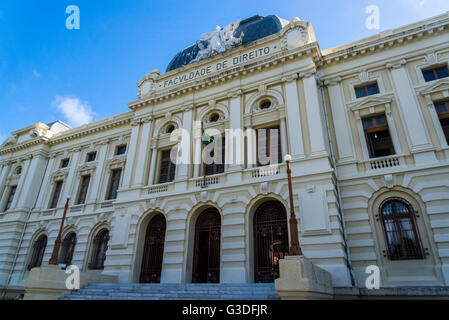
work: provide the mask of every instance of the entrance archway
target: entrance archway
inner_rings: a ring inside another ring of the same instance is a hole
[[[142,259],[142,264],[140,278],[140,283],[160,283],[164,249],[166,226],[166,222],[165,218],[162,214],[158,214],[152,218],[149,223],[146,230],[144,247]]]
[[[216,208],[209,208],[202,212],[198,217],[195,224],[194,251],[192,278],[192,283],[219,283],[220,269],[220,252],[221,230],[221,219],[220,214]]]
[[[254,279],[256,283],[270,283],[279,277],[279,266],[278,261],[288,254],[289,245],[288,238],[288,231],[287,216],[285,208],[279,201],[267,201],[258,207],[254,215],[253,231],[254,239]]]

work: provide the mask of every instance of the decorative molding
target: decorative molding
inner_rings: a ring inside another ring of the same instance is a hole
[[[401,68],[407,64],[407,61],[404,59],[400,59],[400,60],[389,62],[386,65],[387,68],[391,70],[392,69],[397,69]]]
[[[286,83],[292,82],[298,79],[298,74],[296,73],[294,74],[282,77],[281,81],[285,83]]]
[[[227,94],[227,97],[233,99],[231,98],[235,98],[240,97],[243,93],[244,92],[240,89],[238,89],[233,91],[232,91]]]

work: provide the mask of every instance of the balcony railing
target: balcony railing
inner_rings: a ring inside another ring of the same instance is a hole
[[[375,170],[387,168],[396,167],[401,165],[400,158],[398,157],[388,157],[390,158],[386,158],[374,160],[370,161],[370,168],[373,170]]]
[[[271,166],[256,168],[251,170],[251,177],[254,178],[264,177],[277,175],[281,173],[280,168],[278,165],[273,165],[275,166]]]
[[[199,178],[195,180],[195,186],[203,188],[208,186],[211,185],[219,184],[220,182],[220,176],[219,176],[213,175],[215,176],[208,176]]]
[[[166,184],[162,185],[157,185],[149,188],[148,190],[148,194],[152,194],[156,193],[167,192],[168,190],[168,185]]]

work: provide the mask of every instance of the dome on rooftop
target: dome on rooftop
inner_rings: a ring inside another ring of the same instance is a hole
[[[239,38],[243,31],[243,43],[249,43],[276,33],[280,31],[289,21],[280,18],[274,15],[269,15],[265,17],[263,16],[257,15],[241,21],[239,25],[235,30],[234,37]],[[183,66],[187,65],[195,60],[200,50],[200,46],[202,45],[207,47],[207,41],[201,40],[195,44],[188,47],[177,54],[168,65],[166,72],[174,70]]]

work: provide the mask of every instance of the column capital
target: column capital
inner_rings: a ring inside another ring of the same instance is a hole
[[[302,79],[303,78],[307,78],[314,77],[316,75],[316,71],[315,69],[313,70],[306,71],[304,72],[300,72],[298,76]]]
[[[239,89],[229,92],[227,96],[229,97],[227,98],[236,98],[242,95],[243,93],[244,92],[240,89]]]
[[[195,104],[193,103],[190,103],[183,105],[182,110],[185,112],[193,110],[195,108]]]
[[[354,113],[355,117],[357,121],[361,121],[360,112],[359,110],[355,110]]]
[[[399,59],[401,60],[392,61],[387,63],[386,66],[387,68],[391,70],[392,69],[399,69],[403,67],[407,62],[405,59]]]
[[[323,82],[325,86],[333,86],[338,85],[342,82],[342,78],[339,76],[337,76],[337,77],[329,79],[324,80],[324,82]]]
[[[282,77],[281,81],[285,83],[287,83],[295,81],[297,78],[298,80],[298,74],[295,73],[295,74],[290,75]]]
[[[130,123],[131,126],[133,127],[138,126],[142,123],[142,119],[140,118],[136,118],[138,119],[132,119]]]
[[[154,120],[154,117],[152,116],[146,116],[148,117],[143,117],[141,120],[142,123],[148,123]]]

